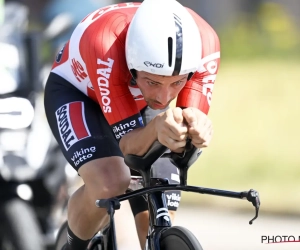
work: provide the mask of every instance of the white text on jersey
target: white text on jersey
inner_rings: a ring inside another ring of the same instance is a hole
[[[218,69],[218,65],[217,60],[220,59],[220,52],[216,52],[207,56],[202,59],[202,64],[199,70],[197,71],[200,73],[207,72],[210,74],[204,77],[203,78],[203,93],[207,98],[208,103],[210,106],[211,102],[212,94],[214,85],[216,78]]]
[[[111,100],[109,96],[110,95],[109,84],[110,73],[111,73],[114,61],[113,59],[109,58],[108,57],[108,61],[102,61],[101,59],[97,59],[97,64],[102,66],[102,67],[97,69],[97,75],[99,75],[97,79],[98,84],[101,96],[102,108],[104,113],[111,113],[112,111],[111,107],[110,106]],[[106,66],[106,68],[103,68],[103,66]]]

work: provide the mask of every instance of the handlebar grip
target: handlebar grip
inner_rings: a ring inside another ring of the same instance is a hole
[[[95,205],[99,208],[106,208],[107,202],[107,200],[105,199],[99,199],[101,200],[96,200]]]
[[[106,208],[109,212],[111,209],[112,206],[115,209],[120,209],[120,201],[116,198],[112,198],[108,199],[104,199],[96,200],[95,205],[99,208]]]

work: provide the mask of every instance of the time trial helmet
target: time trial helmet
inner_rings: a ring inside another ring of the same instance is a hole
[[[136,78],[135,71],[143,71],[154,74],[168,76],[188,74],[192,75],[199,68],[202,54],[202,47],[199,28],[191,15],[187,9],[175,0],[144,0],[137,10],[129,26],[126,39],[125,49],[127,65],[133,76]]]

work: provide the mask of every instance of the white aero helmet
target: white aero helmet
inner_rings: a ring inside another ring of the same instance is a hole
[[[137,10],[129,26],[126,41],[125,51],[127,64],[129,69],[135,78],[133,70],[142,71],[159,75],[170,76],[188,74],[190,76],[199,68],[202,54],[202,45],[199,30],[193,18],[186,8],[175,0],[144,0]]]

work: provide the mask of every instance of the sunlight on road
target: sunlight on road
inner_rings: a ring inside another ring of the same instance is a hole
[[[258,219],[254,221],[253,225],[249,225],[248,221],[254,217],[254,208],[252,213],[243,214],[232,211],[225,211],[214,209],[195,207],[187,207],[181,206],[178,211],[174,225],[184,226],[194,233],[200,242],[204,250],[293,250],[300,249],[300,242],[291,242],[285,243],[267,244],[268,240],[261,240],[269,238],[270,243],[272,242],[272,238],[277,241],[283,240],[286,235],[291,241],[293,236],[297,240],[299,240],[300,232],[299,233],[300,224],[300,220],[296,218],[277,216],[270,216],[263,214],[259,215]],[[117,234],[120,250],[138,250],[139,246],[137,238],[132,214],[127,203],[122,203],[121,210],[116,212]]]

